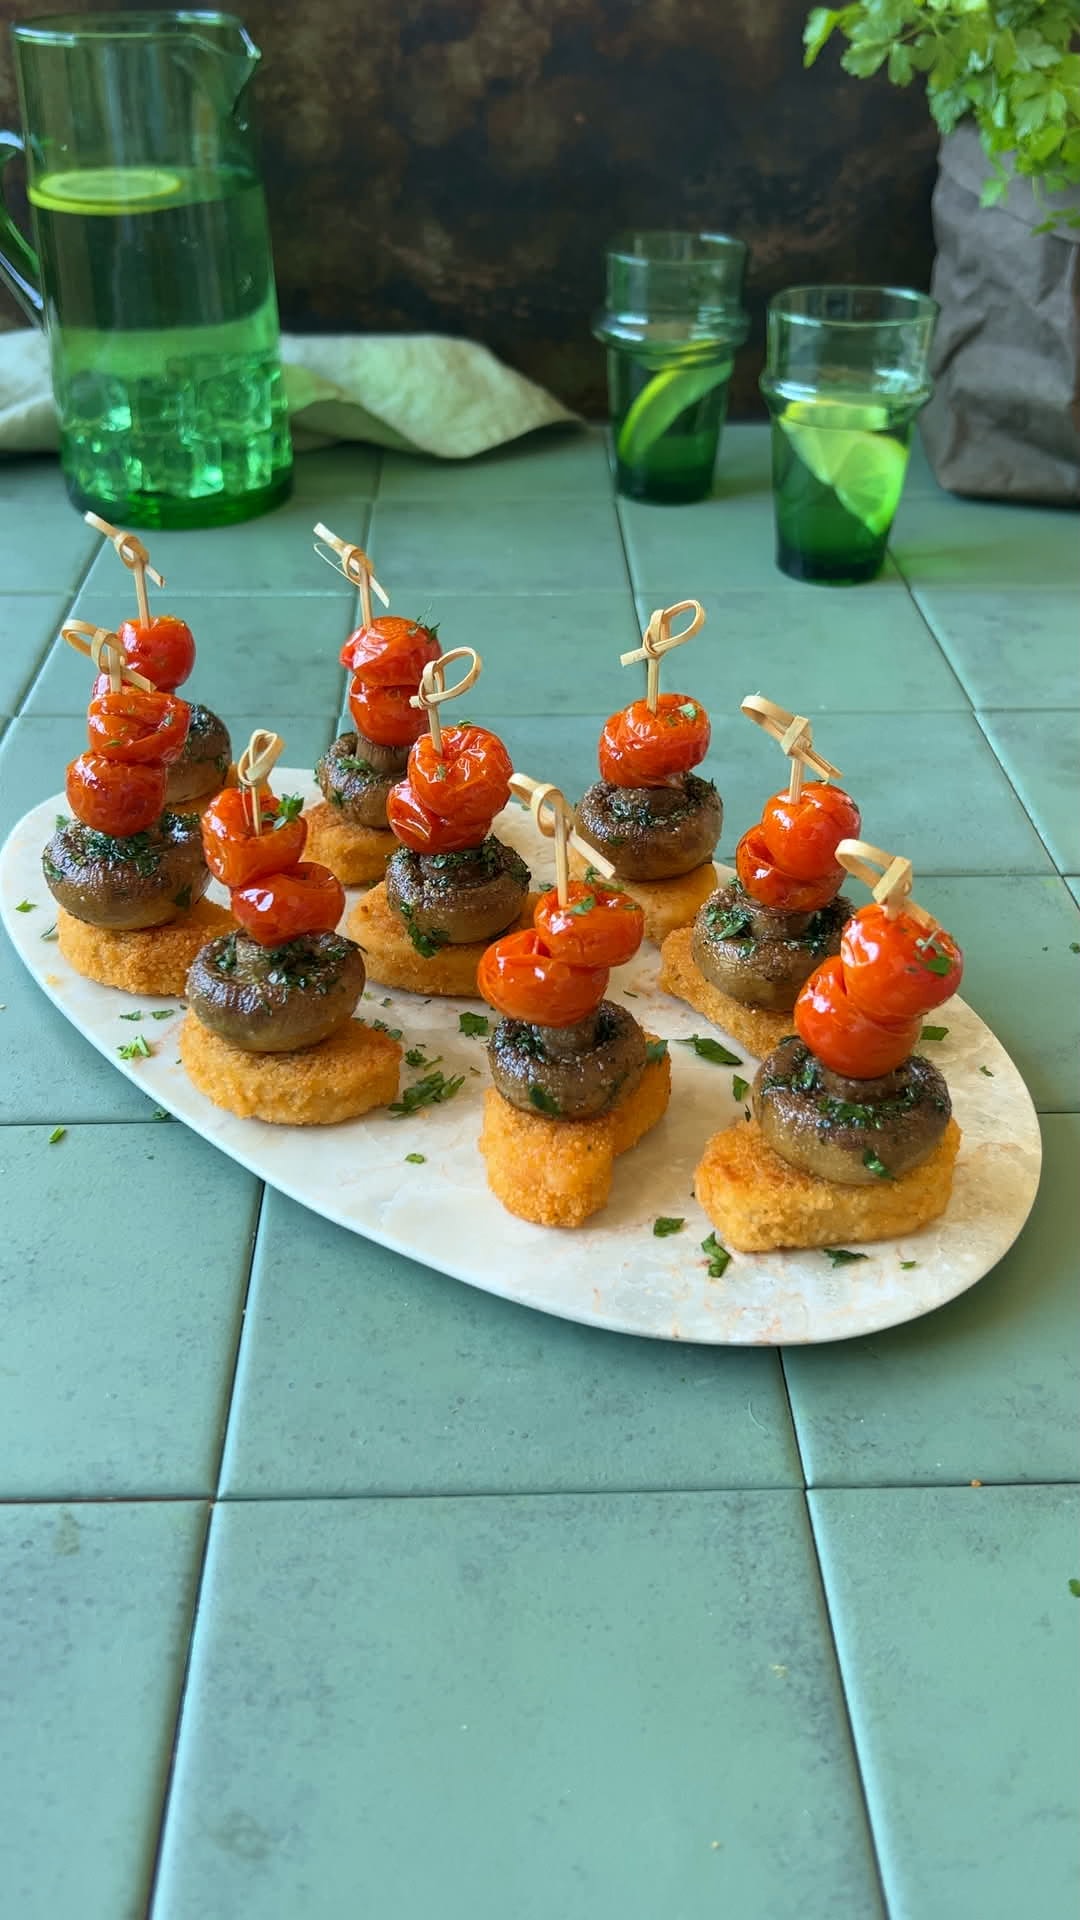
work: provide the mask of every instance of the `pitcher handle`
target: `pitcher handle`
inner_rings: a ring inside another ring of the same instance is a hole
[[[33,323],[39,326],[44,325],[44,303],[40,281],[40,263],[37,253],[16,224],[3,198],[3,170],[14,155],[25,153],[23,137],[15,133],[0,130],[0,278]]]

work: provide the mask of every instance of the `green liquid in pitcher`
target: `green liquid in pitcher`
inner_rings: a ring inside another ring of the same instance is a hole
[[[46,174],[30,187],[45,281],[65,322],[50,312],[49,329],[65,477],[73,500],[121,523],[164,526],[209,525],[247,518],[286,497],[292,477],[285,394],[277,355],[278,322],[263,192],[258,179],[239,171],[140,167]]]
[[[837,584],[854,584],[875,577],[883,564],[887,540],[902,491],[908,456],[911,427],[910,404],[899,413],[863,397],[819,397],[809,400],[791,400],[772,421],[773,481],[777,531],[777,564],[796,579]]]
[[[701,499],[710,491],[726,408],[732,365],[731,357],[703,356],[700,346],[681,349],[609,350],[609,386],[619,491],[627,497],[665,504],[687,503]]]

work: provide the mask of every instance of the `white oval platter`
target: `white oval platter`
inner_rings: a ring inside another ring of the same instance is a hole
[[[1002,1257],[1027,1219],[1040,1178],[1041,1142],[1032,1102],[1018,1070],[985,1023],[958,997],[932,1018],[949,1029],[945,1042],[927,1046],[947,1076],[963,1140],[950,1207],[942,1220],[912,1237],[864,1246],[865,1259],[837,1266],[818,1250],[734,1256],[721,1279],[710,1279],[700,1244],[711,1226],[692,1194],[693,1173],[707,1136],[742,1116],[732,1077],[752,1078],[756,1063],[721,1033],[720,1037],[745,1063],[737,1068],[712,1065],[678,1042],[696,1032],[717,1032],[657,987],[658,953],[650,945],[612,977],[611,996],[625,1001],[644,1026],[672,1041],[673,1092],[668,1116],[640,1145],[617,1162],[611,1202],[591,1224],[574,1232],[541,1229],[510,1216],[490,1194],[476,1144],[488,1074],[483,1040],[461,1035],[458,1015],[481,1004],[368,989],[358,1013],[402,1030],[404,1045],[438,1057],[445,1075],[464,1073],[465,1085],[453,1100],[403,1119],[382,1111],[330,1129],[277,1128],[224,1113],[192,1088],[177,1058],[175,1027],[168,1021],[121,1022],[122,1012],[179,1006],[175,1001],[140,1001],[82,978],[42,936],[55,918],[39,855],[66,803],[61,794],[33,809],[13,828],[0,857],[0,911],[15,949],[42,989],[82,1034],[157,1103],[272,1186],[332,1221],[466,1283],[556,1316],[641,1336],[722,1345],[817,1343],[865,1335],[925,1314],[965,1291]],[[512,804],[496,822],[496,832],[522,852],[538,881],[550,885],[551,853],[524,810]],[[308,773],[279,768],[275,788],[317,798]],[[147,1037],[152,1057],[121,1061],[117,1049],[138,1032]],[[662,1239],[652,1232],[657,1216],[683,1217],[683,1230]],[[16,911],[23,899],[36,903],[34,912]],[[408,1153],[424,1153],[423,1165],[409,1164]],[[420,1076],[403,1066],[402,1085]]]

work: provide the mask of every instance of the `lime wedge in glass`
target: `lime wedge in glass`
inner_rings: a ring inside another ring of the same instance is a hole
[[[726,360],[693,367],[670,367],[656,374],[637,396],[624,417],[617,436],[616,449],[619,460],[629,467],[638,464],[684,410],[701,399],[710,391],[730,378],[733,362]]]
[[[87,215],[101,215],[150,211],[176,198],[184,185],[181,175],[170,170],[148,167],[85,169],[47,174],[29,187],[29,198],[37,206],[48,210]]]
[[[779,425],[787,435],[797,456],[820,483],[833,489],[840,504],[875,536],[888,530],[899,504],[907,465],[908,448],[885,431],[890,421],[886,408],[827,400],[790,403],[779,417]]]

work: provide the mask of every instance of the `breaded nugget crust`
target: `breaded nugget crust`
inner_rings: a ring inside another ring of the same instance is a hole
[[[158,928],[121,931],[93,927],[58,908],[57,930],[59,950],[76,971],[100,983],[132,994],[184,996],[188,971],[197,952],[209,941],[232,930],[236,924],[228,910],[203,899],[181,917]]]
[[[699,908],[717,888],[716,867],[709,861],[681,876],[657,881],[626,881],[616,878],[611,884],[620,887],[639,903],[644,913],[646,937],[660,944],[673,929],[687,927],[692,923]],[[571,871],[579,876],[584,874],[589,863],[572,847],[569,856]]]
[[[424,995],[477,997],[477,970],[481,957],[493,940],[446,945],[427,958],[417,952],[399,915],[388,903],[384,883],[380,882],[358,901],[347,919],[346,932],[363,949],[369,982],[389,986]],[[528,895],[520,917],[505,932],[531,927],[536,894]]]
[[[487,1091],[479,1146],[486,1163],[489,1186],[510,1213],[545,1227],[577,1227],[606,1204],[610,1193],[615,1158],[636,1144],[663,1116],[670,1098],[671,1065],[666,1053],[662,1059],[648,1063],[638,1084],[609,1112],[592,1119],[567,1121],[524,1112],[512,1106],[494,1087]]]
[[[393,832],[368,828],[344,820],[339,811],[327,801],[306,809],[303,815],[308,831],[304,859],[325,864],[345,886],[364,884],[382,879],[386,861],[400,844]]]
[[[273,1055],[248,1053],[211,1032],[189,1011],[180,1030],[179,1054],[194,1086],[215,1103],[244,1118],[255,1118],[271,1124],[302,1126],[330,1125],[359,1116],[374,1107],[390,1104],[397,1096],[401,1047],[387,1035],[357,1020],[348,1019],[339,1030],[313,1048]]]
[[[692,956],[692,926],[685,926],[669,934],[663,942],[659,978],[661,987],[675,997],[683,1000],[747,1049],[754,1056],[762,1058],[794,1030],[792,1012],[755,1008],[741,1003],[714,986],[704,978]]]
[[[828,1182],[789,1166],[766,1143],[755,1120],[735,1124],[711,1136],[695,1173],[695,1194],[726,1244],[740,1252],[762,1252],[782,1248],[813,1248],[887,1239],[916,1231],[945,1212],[951,1192],[955,1162],[962,1135],[954,1118],[929,1159],[905,1175],[869,1188]]]

